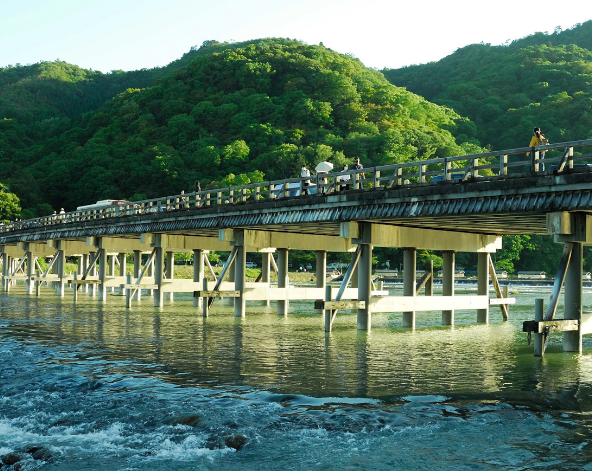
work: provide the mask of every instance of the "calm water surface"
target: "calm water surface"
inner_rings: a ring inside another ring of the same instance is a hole
[[[95,469],[99,470],[368,469],[559,469],[592,469],[592,341],[585,339],[583,355],[562,353],[560,334],[553,334],[544,359],[535,359],[521,328],[523,320],[533,318],[534,298],[550,296],[547,288],[518,288],[517,305],[510,309],[511,322],[502,322],[498,307],[490,309],[490,325],[475,325],[475,311],[456,312],[456,327],[440,327],[441,313],[418,313],[416,330],[401,328],[401,314],[374,314],[371,334],[357,332],[355,314],[343,313],[337,317],[332,334],[325,335],[323,319],[311,311],[311,303],[292,303],[289,317],[277,317],[274,307],[248,306],[246,320],[234,319],[232,308],[216,301],[209,319],[204,319],[187,296],[157,310],[148,296],[127,311],[122,297],[110,296],[104,305],[82,294],[75,306],[70,296],[60,300],[48,288],[41,298],[26,295],[20,284],[8,294],[0,293],[0,456],[41,446],[45,460],[21,454],[20,469],[66,470]],[[457,293],[475,294],[469,288]],[[592,296],[585,294],[589,309]]]

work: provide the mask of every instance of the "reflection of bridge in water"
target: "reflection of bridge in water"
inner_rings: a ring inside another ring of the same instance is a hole
[[[588,331],[588,315],[582,312],[582,245],[592,243],[592,170],[586,163],[592,155],[584,152],[592,142],[590,140],[431,160],[349,171],[351,184],[343,191],[336,172],[305,178],[289,179],[166,197],[34,219],[0,227],[0,246],[3,286],[6,291],[18,280],[24,280],[28,294],[41,294],[41,285],[50,283],[62,297],[68,284],[74,287],[74,299],[82,288],[104,301],[109,287],[123,290],[128,308],[146,289],[153,293],[155,307],[179,292],[194,293],[194,306],[202,305],[205,316],[215,297],[232,298],[235,316],[244,316],[246,301],[277,302],[278,314],[287,314],[290,300],[316,300],[316,308],[324,310],[326,331],[330,331],[337,309],[357,309],[357,329],[370,330],[372,312],[402,312],[404,326],[415,327],[416,312],[442,310],[442,324],[453,325],[455,310],[476,309],[478,322],[488,322],[490,305],[499,304],[505,319],[511,299],[502,297],[490,255],[501,247],[501,236],[515,234],[552,234],[565,248],[551,300],[544,314],[539,305],[537,321],[524,324],[526,330],[535,332],[536,351],[541,354],[545,337],[552,331],[564,331],[564,348],[569,351],[581,350],[581,336]],[[372,251],[374,246],[404,248],[403,296],[389,296],[372,282]],[[316,287],[288,287],[288,254],[290,249],[316,251]],[[477,295],[459,296],[454,293],[455,252],[476,252],[478,256]],[[416,253],[417,249],[443,250],[442,296],[432,296],[433,268],[428,265],[423,277],[416,283]],[[330,252],[352,252],[352,260],[339,289],[326,285],[326,255]],[[193,280],[174,279],[174,255],[177,251],[194,254]],[[205,278],[206,268],[213,273],[206,254],[211,250],[231,252],[221,276],[209,282]],[[246,252],[262,253],[261,279],[251,284],[245,281]],[[559,294],[565,283],[564,320],[554,320]],[[65,256],[78,256],[78,270],[73,276],[65,273]],[[134,253],[133,275],[126,275],[126,255]],[[42,270],[36,258],[53,257],[46,270]],[[270,271],[273,266],[278,274],[277,288],[270,285]],[[489,299],[490,277],[497,297]],[[316,194],[304,194],[313,184]],[[422,288],[427,296],[418,296]]]

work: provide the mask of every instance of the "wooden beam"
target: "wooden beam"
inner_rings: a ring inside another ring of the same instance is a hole
[[[240,291],[227,291],[213,290],[207,291],[204,290],[200,291],[194,291],[194,297],[220,298],[221,297],[240,297]]]
[[[491,256],[489,256],[489,272],[492,280],[496,295],[498,299],[503,298],[502,294],[495,269]],[[490,300],[490,305],[495,304],[499,304],[504,321],[507,321],[509,318],[509,314],[508,303],[492,303],[493,300]]]
[[[577,331],[579,327],[579,320],[575,319],[558,319],[560,320],[544,321],[523,321],[523,332],[532,332],[540,334],[564,331]]]
[[[355,300],[351,301],[330,301],[317,300],[315,303],[315,309],[332,310],[336,311],[340,309],[365,309],[366,305],[366,301],[359,301]]]
[[[547,321],[553,320],[561,291],[565,278],[573,249],[573,243],[565,243],[564,248],[557,275],[554,282],[551,299],[548,305],[544,316],[544,320]]]

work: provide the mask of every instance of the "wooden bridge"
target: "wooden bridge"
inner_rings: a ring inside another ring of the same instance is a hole
[[[539,355],[544,351],[544,340],[551,330],[564,331],[564,350],[580,351],[582,334],[588,333],[588,315],[582,312],[582,245],[592,244],[592,173],[590,148],[592,140],[437,159],[350,171],[349,187],[342,188],[338,172],[299,178],[182,194],[0,225],[0,247],[3,289],[8,291],[16,281],[25,281],[27,293],[40,295],[43,284],[51,284],[60,296],[64,296],[66,284],[72,286],[75,300],[80,292],[89,292],[104,302],[108,288],[119,288],[125,295],[128,308],[146,292],[153,293],[155,307],[179,292],[194,293],[194,306],[201,306],[205,316],[215,298],[224,297],[233,300],[235,316],[244,316],[246,302],[277,302],[278,314],[287,315],[290,300],[310,300],[318,311],[324,311],[326,331],[330,331],[338,309],[357,309],[357,329],[371,330],[371,312],[402,312],[404,326],[415,327],[416,312],[442,310],[442,324],[454,324],[454,310],[475,309],[477,322],[488,322],[490,305],[500,305],[505,320],[512,300],[501,295],[490,254],[501,248],[503,234],[549,234],[566,246],[551,300],[541,319],[525,324],[525,331],[534,332]],[[399,247],[404,249],[403,296],[392,296],[372,284],[372,247]],[[288,271],[289,249],[316,251],[316,287],[289,288]],[[477,296],[459,296],[454,293],[455,252],[478,252],[478,275]],[[428,266],[421,280],[416,283],[416,253],[417,249],[443,250],[442,296],[433,296],[433,269]],[[352,260],[339,289],[326,284],[326,252],[351,252]],[[194,275],[192,280],[174,279],[174,255],[177,251],[193,254]],[[213,273],[206,253],[213,250],[231,252],[221,275],[207,283],[206,269]],[[261,252],[263,261],[260,281],[246,283],[245,270],[247,252]],[[78,257],[78,271],[71,276],[65,273],[65,257]],[[558,297],[565,284],[564,319],[555,319]],[[134,253],[133,275],[126,275],[126,255]],[[43,271],[38,263],[38,257],[51,257],[51,264]],[[278,270],[278,286],[270,285],[270,268]],[[489,286],[492,279],[497,297],[489,298]]]

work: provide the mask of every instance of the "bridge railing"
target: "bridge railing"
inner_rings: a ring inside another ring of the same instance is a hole
[[[274,200],[314,194],[329,195],[351,190],[388,189],[441,182],[466,181],[489,177],[501,177],[526,173],[560,172],[576,167],[587,167],[592,170],[592,153],[582,153],[592,147],[592,139],[532,147],[524,147],[515,149],[402,163],[341,172],[319,173],[315,175],[258,183],[226,188],[218,188],[109,206],[93,209],[79,210],[0,225],[0,233],[23,229],[38,228],[60,224],[137,215],[166,213],[219,205],[232,205],[249,201]],[[581,152],[575,153],[577,147]]]

